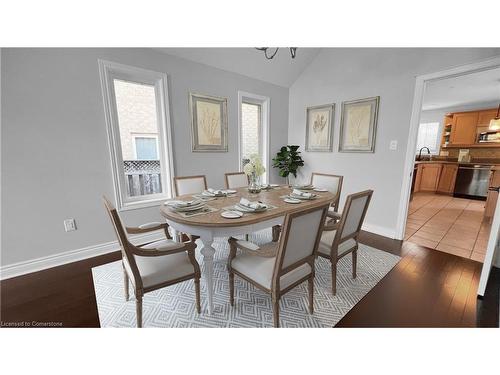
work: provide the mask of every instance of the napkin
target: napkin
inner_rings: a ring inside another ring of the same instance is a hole
[[[238,203],[242,206],[250,208],[255,210],[262,209],[267,207],[266,205],[259,202],[252,202],[245,198],[241,198],[240,202]]]
[[[292,194],[297,196],[301,196],[306,198],[310,198],[314,195],[311,193],[305,192],[295,189],[293,189]]]
[[[226,194],[225,191],[218,189],[209,188],[202,193],[208,195],[213,196],[218,196]]]

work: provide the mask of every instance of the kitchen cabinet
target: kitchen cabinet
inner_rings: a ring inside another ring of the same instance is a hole
[[[418,191],[430,191],[435,192],[438,186],[440,174],[441,174],[442,164],[438,163],[431,163],[427,164],[419,164],[419,170],[418,172],[420,176],[416,176],[419,181]]]
[[[457,173],[458,169],[458,165],[454,164],[442,164],[442,166],[438,184],[436,191],[441,193],[452,194],[454,190]]]
[[[450,143],[453,144],[472,144],[476,142],[476,128],[479,116],[478,112],[466,112],[462,113],[457,113],[453,115],[452,130],[451,128]]]
[[[484,214],[485,219],[491,222],[492,218],[494,214],[498,198],[499,193],[495,191],[488,191]],[[494,187],[500,186],[500,167],[493,167],[490,173],[489,186]]]

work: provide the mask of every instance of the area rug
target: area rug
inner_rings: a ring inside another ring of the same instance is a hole
[[[201,283],[202,313],[198,314],[195,308],[195,299],[194,284],[192,280],[148,293],[143,297],[143,327],[273,327],[273,318],[271,300],[270,296],[236,276],[235,281],[235,304],[232,308],[229,303],[228,278],[226,263],[229,250],[227,239],[216,239],[214,246],[216,250],[214,264],[214,311],[212,315],[208,315],[205,286],[203,276]],[[361,244],[358,251],[358,265],[357,278],[352,280],[351,255],[346,256],[339,262],[337,278],[337,295],[333,296],[331,290],[331,274],[329,262],[322,258],[317,258],[314,297],[314,315],[308,314],[308,300],[307,283],[302,284],[282,297],[280,304],[280,323],[282,327],[332,327],[370,291],[399,261],[401,257]],[[131,298],[127,303],[124,298],[122,262],[118,261],[100,266],[92,269],[99,316],[101,327],[136,327],[135,302],[131,286]],[[262,231],[250,236],[250,241],[257,243],[265,243],[271,240],[271,231]],[[203,270],[202,257],[197,249],[197,258]]]

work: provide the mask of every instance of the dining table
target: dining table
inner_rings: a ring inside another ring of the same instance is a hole
[[[287,185],[280,185],[269,189],[263,190],[259,193],[250,193],[246,187],[234,189],[236,193],[206,201],[207,212],[194,213],[188,215],[174,211],[164,203],[159,210],[170,227],[177,233],[184,233],[199,237],[203,245],[201,252],[203,256],[204,272],[208,304],[208,313],[213,314],[213,295],[214,291],[213,282],[213,261],[216,250],[213,246],[214,238],[245,235],[278,225],[282,225],[287,214],[323,205],[328,202],[333,202],[337,196],[329,192],[309,191],[316,195],[315,199],[303,200],[296,204],[284,202],[284,198],[294,190]],[[241,218],[223,218],[221,213],[230,209],[240,202],[243,197],[253,202],[261,202],[269,207],[265,211],[244,213]],[[175,197],[175,200],[188,201],[193,199],[193,193]]]

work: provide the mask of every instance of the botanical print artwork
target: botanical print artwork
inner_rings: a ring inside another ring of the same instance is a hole
[[[325,106],[311,107],[307,109],[306,141],[306,151],[332,151],[332,129],[334,106],[332,105],[327,105]]]
[[[376,131],[378,115],[379,97],[374,97],[365,99],[350,101],[342,103],[342,110],[340,136],[339,151],[344,152],[374,152]]]
[[[346,134],[344,144],[347,147],[367,147],[369,144],[369,133],[370,125],[371,105],[359,105],[355,106],[347,107],[346,120],[348,124],[346,128]]]
[[[227,100],[228,99],[191,93],[189,97],[190,103],[191,124],[192,134],[192,150],[196,152],[227,152],[228,147],[227,138]]]
[[[221,145],[221,124],[220,105],[215,103],[198,101],[197,104],[197,113],[198,141],[200,145]]]

